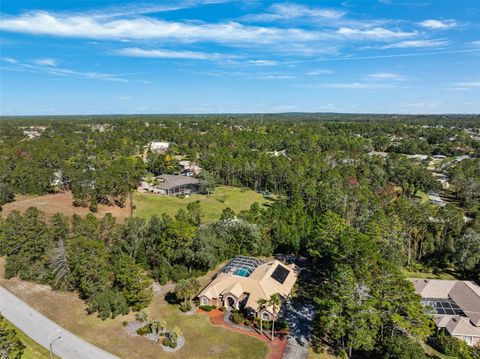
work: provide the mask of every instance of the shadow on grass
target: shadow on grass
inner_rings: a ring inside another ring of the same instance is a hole
[[[179,304],[181,304],[181,300],[177,298],[176,294],[173,292],[169,292],[167,293],[166,293],[164,298],[166,302],[172,305]]]

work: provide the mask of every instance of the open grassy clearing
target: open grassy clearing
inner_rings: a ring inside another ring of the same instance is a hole
[[[237,213],[243,210],[249,209],[252,204],[256,202],[264,204],[270,201],[260,194],[248,189],[229,187],[217,187],[214,192],[210,196],[195,194],[185,198],[170,196],[164,196],[156,194],[135,192],[133,195],[134,208],[133,215],[149,219],[152,215],[164,213],[173,216],[177,213],[179,209],[184,208],[191,202],[200,201],[204,216],[204,221],[211,222],[218,220],[224,208],[230,207]]]
[[[0,284],[39,311],[62,326],[97,346],[123,358],[167,358],[171,357],[180,358],[266,358],[269,352],[269,347],[265,342],[249,336],[231,331],[225,328],[212,326],[207,316],[203,314],[188,315],[184,314],[179,310],[177,305],[168,304],[165,300],[165,291],[155,297],[148,309],[151,319],[166,319],[168,329],[178,325],[186,339],[186,345],[177,353],[166,353],[158,344],[141,337],[131,337],[123,329],[122,321],[130,321],[135,319],[133,313],[104,321],[93,315],[86,315],[84,302],[78,298],[78,293],[53,291],[48,286],[22,281],[16,278],[8,280],[3,278],[4,258],[0,258]],[[201,279],[202,284],[206,282],[212,273]]]
[[[67,216],[72,216],[73,214],[77,214],[83,217],[90,213],[94,215],[98,218],[102,218],[106,213],[110,213],[117,218],[117,221],[122,222],[131,215],[130,214],[129,200],[124,208],[102,205],[98,205],[98,211],[95,213],[90,212],[88,208],[72,206],[73,198],[71,192],[64,192],[62,193],[51,194],[40,196],[17,196],[17,199],[13,202],[5,204],[1,213],[2,216],[5,216],[13,210],[17,210],[23,213],[28,207],[36,207],[43,212],[44,212],[47,219],[52,218],[54,214],[61,213]]]
[[[49,351],[41,346],[21,331],[11,323],[7,321],[8,322],[8,326],[15,329],[19,338],[24,344],[26,347],[23,354],[22,359],[49,359],[50,357]]]
[[[402,271],[408,279],[409,278],[434,279],[453,280],[459,279],[458,275],[453,270],[447,271],[439,271],[434,273],[432,272],[416,272],[408,271],[404,269],[402,269]]]

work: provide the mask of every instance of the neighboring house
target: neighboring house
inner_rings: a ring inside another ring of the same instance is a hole
[[[157,177],[150,183],[146,181],[142,181],[140,185],[139,190],[145,192],[151,192],[164,195],[178,195],[194,193],[198,192],[200,188],[200,180],[192,177],[164,174]]]
[[[297,278],[297,268],[293,265],[284,265],[280,261],[276,260],[265,262],[253,257],[237,256],[217,273],[214,278],[198,295],[201,305],[212,305],[230,307],[244,310],[248,313],[262,318],[265,320],[271,320],[275,314],[272,307],[267,304],[266,308],[260,312],[257,303],[258,299],[264,299],[268,301],[272,294],[279,294],[282,299],[288,297]]]
[[[450,184],[448,176],[446,174],[438,172],[432,172],[432,176],[441,184],[443,189],[448,189],[450,186]]]
[[[164,153],[168,150],[170,145],[169,142],[153,141],[150,144],[150,148],[151,152],[156,153]]]
[[[179,161],[179,164],[182,168],[181,174],[185,176],[189,176],[190,177],[195,175],[199,175],[202,169],[199,165],[190,161],[186,160],[183,160]]]
[[[433,205],[439,206],[442,207],[446,205],[445,201],[439,196],[439,194],[433,191],[429,191],[427,194],[429,199]]]
[[[406,157],[410,159],[412,159],[418,161],[423,161],[428,159],[430,157],[427,155],[416,154],[414,155],[407,155]]]
[[[387,152],[376,151],[372,151],[367,154],[371,157],[372,156],[379,156],[385,158],[390,154]]]
[[[422,304],[433,309],[434,319],[438,328],[444,328],[453,336],[463,340],[472,346],[480,344],[480,287],[471,281],[449,280],[421,279],[411,279],[414,285],[416,291],[422,298]]]

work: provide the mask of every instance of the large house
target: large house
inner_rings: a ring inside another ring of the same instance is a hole
[[[260,311],[257,302],[260,299],[268,300],[272,294],[279,294],[282,299],[288,297],[297,278],[297,268],[293,265],[286,265],[277,260],[273,260],[265,262],[253,257],[237,256],[217,273],[212,280],[198,295],[199,300],[201,305],[212,305],[230,307],[244,310],[248,313],[260,317],[265,320],[271,320],[276,314],[271,306],[267,305],[264,310]]]
[[[164,153],[168,150],[170,145],[169,142],[159,141],[152,141],[150,144],[150,151],[154,153]]]
[[[200,180],[192,177],[176,175],[164,174],[154,178],[152,182],[142,181],[140,185],[139,190],[145,192],[151,192],[164,195],[180,195],[194,193],[198,192],[200,188]]]
[[[472,346],[480,344],[480,287],[473,282],[469,281],[449,280],[421,279],[412,279],[416,291],[422,298],[422,304],[431,308],[433,311],[435,322],[438,328],[444,328],[453,336],[463,340]]]

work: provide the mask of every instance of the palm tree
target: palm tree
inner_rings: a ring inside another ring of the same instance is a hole
[[[174,342],[176,342],[178,338],[178,337],[182,335],[180,328],[176,327],[174,327],[170,332],[170,339]]]
[[[146,322],[148,317],[148,311],[145,309],[143,309],[136,313],[136,318],[137,320],[142,322]]]
[[[276,315],[281,303],[280,297],[278,293],[274,293],[276,294],[272,294],[268,302],[268,303],[272,308],[273,313],[272,324],[272,342],[274,339],[274,327],[275,323]]]
[[[153,320],[151,324],[151,329],[153,333],[158,334],[160,328],[160,324],[159,320]]]
[[[260,315],[260,331],[262,335],[263,333],[263,315],[262,317],[263,312],[266,308],[267,300],[263,298],[261,298],[257,300],[257,302],[258,308],[257,308]]]
[[[166,329],[166,324],[167,326],[166,320],[162,319],[160,320],[159,321],[159,325],[162,331]]]

